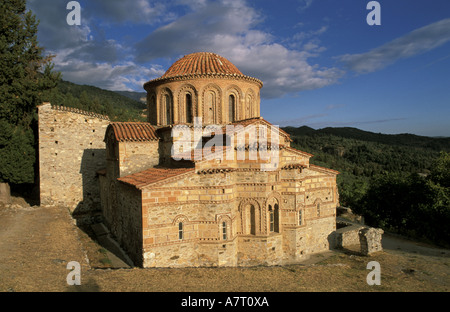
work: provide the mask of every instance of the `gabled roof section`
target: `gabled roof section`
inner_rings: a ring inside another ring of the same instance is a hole
[[[256,124],[264,125],[268,127],[274,127],[274,125],[266,120],[262,117],[253,117],[255,118],[251,118],[234,122],[228,125],[237,126],[241,125],[245,127],[251,125],[258,125]],[[289,134],[283,130],[279,127],[278,128],[279,133],[290,141],[292,141]],[[226,125],[223,128],[224,134],[226,130]]]
[[[309,169],[316,170],[314,171],[319,171],[325,173],[329,173],[337,175],[341,173],[340,172],[335,170],[319,166],[311,164],[310,163]]]
[[[314,156],[315,155],[296,149],[292,147],[284,146],[280,148],[283,149],[284,149],[290,152],[292,152],[300,155],[306,157],[310,158]]]
[[[141,189],[149,185],[182,175],[187,173],[194,172],[194,168],[150,168],[143,171],[119,178],[118,180],[126,184],[134,186],[139,189]]]
[[[115,139],[119,142],[136,142],[155,141],[159,140],[159,138],[154,127],[150,123],[140,122],[112,122],[108,127],[107,131],[113,131]]]

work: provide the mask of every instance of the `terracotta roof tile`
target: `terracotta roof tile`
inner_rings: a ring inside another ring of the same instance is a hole
[[[216,74],[243,75],[238,68],[225,58],[216,54],[212,53],[204,52],[198,52],[187,55],[182,58],[174,63],[166,72],[161,78],[164,78],[187,75],[198,74]]]
[[[175,177],[182,174],[190,172],[194,172],[194,168],[149,168],[149,169],[133,174],[120,178],[118,180],[127,184],[132,185],[139,189],[153,183],[159,182],[169,178]]]
[[[115,137],[117,141],[121,142],[128,141],[147,141],[160,140],[156,133],[155,128],[151,124],[142,122],[114,122],[110,124],[110,126],[114,132]]]

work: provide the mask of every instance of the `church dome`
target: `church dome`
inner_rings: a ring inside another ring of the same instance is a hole
[[[259,117],[260,113],[260,90],[263,85],[261,80],[243,74],[237,67],[224,57],[210,52],[198,52],[186,55],[175,62],[169,68],[161,77],[146,82],[143,88],[147,91],[148,123],[157,126],[164,126],[180,124],[192,124],[196,117],[201,118],[204,125],[214,124],[224,124]]]
[[[235,65],[225,58],[217,54],[206,52],[200,52],[187,55],[175,62],[166,72],[161,78],[165,78],[192,75],[212,75],[216,74],[223,75],[243,75]]]

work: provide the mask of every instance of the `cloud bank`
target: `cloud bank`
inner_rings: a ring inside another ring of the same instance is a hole
[[[154,64],[161,58],[170,59],[171,63],[181,56],[194,52],[203,51],[215,52],[229,59],[245,74],[262,80],[265,85],[262,96],[268,98],[279,97],[289,93],[320,88],[335,83],[343,73],[338,68],[323,68],[309,61],[324,49],[317,44],[310,41],[301,49],[289,47],[275,41],[269,33],[259,30],[258,27],[264,19],[257,10],[251,7],[244,1],[212,1],[202,0],[192,1],[180,0],[155,2],[144,0],[134,0],[112,1],[100,0],[83,3],[82,26],[74,27],[66,25],[65,18],[67,1],[59,0],[29,0],[29,6],[41,21],[40,28],[40,42],[52,53],[57,55],[55,69],[62,72],[63,78],[78,83],[90,84],[109,89],[118,88],[123,91],[132,88],[139,90],[143,87],[136,84],[161,76],[164,72],[160,66]],[[153,25],[152,32],[133,46],[124,46],[116,39],[103,37],[99,24],[105,24],[121,27],[125,25]],[[311,1],[305,1],[301,6],[305,8],[311,5]],[[323,28],[313,36],[326,32],[326,28]],[[97,35],[93,36],[93,29]]]
[[[347,68],[358,73],[370,73],[384,68],[400,60],[424,53],[436,48],[450,41],[450,17],[415,30],[404,36],[391,41],[366,53],[358,54],[346,54],[337,58],[344,63]]]
[[[266,98],[273,98],[282,96],[286,94],[315,89],[336,83],[343,73],[337,68],[323,68],[315,64],[310,64],[310,59],[321,49],[316,45],[305,46],[304,50],[291,49],[275,41],[269,33],[260,30],[256,27],[263,18],[252,8],[242,1],[205,2],[194,11],[154,31],[144,39],[136,44],[137,61],[144,63],[158,58],[177,55],[182,56],[193,52],[204,51],[213,52],[224,56],[237,66],[243,73],[260,79],[265,83],[261,95]],[[322,28],[316,35],[326,32],[326,28]]]

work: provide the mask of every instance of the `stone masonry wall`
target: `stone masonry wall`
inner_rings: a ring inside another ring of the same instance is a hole
[[[159,142],[155,141],[156,142],[120,142],[118,150],[119,156],[119,163],[120,177],[139,172],[144,170],[159,165],[159,154],[158,150]]]
[[[109,121],[107,117],[64,107],[52,107],[50,103],[45,103],[38,107],[39,129],[39,170],[40,200],[42,204],[58,203],[68,207],[75,214],[84,214],[89,211],[100,210],[100,194],[98,177],[96,172],[106,166],[106,158],[104,137]]]
[[[292,170],[283,170],[275,172],[262,172],[253,168],[250,162],[248,167],[229,172],[205,174],[201,171],[188,173],[169,182],[152,185],[143,189],[142,195],[144,263],[145,267],[186,266],[228,266],[271,265],[303,259],[310,254],[334,248],[333,234],[336,229],[336,204],[335,175],[314,169]],[[269,233],[268,200],[276,200],[280,206],[279,233]],[[256,217],[255,234],[250,233],[250,226],[248,204],[256,206]],[[221,225],[223,220],[227,221],[227,240],[221,238]],[[179,222],[184,224],[182,241],[178,238]]]

